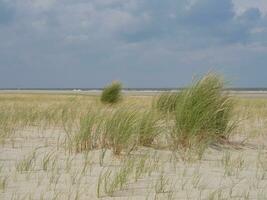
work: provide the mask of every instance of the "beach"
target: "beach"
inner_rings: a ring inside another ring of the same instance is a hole
[[[194,154],[171,151],[164,143],[157,141],[158,148],[150,147],[139,147],[129,155],[123,153],[119,156],[114,155],[110,149],[94,149],[86,151],[81,151],[70,148],[69,137],[78,131],[80,125],[76,121],[81,113],[90,107],[104,107],[99,101],[99,91],[84,92],[76,91],[0,91],[0,103],[1,113],[7,113],[12,124],[7,123],[4,127],[2,118],[1,131],[11,132],[1,135],[0,156],[0,199],[120,199],[267,199],[267,105],[267,92],[230,92],[237,102],[238,117],[240,122],[231,137],[228,144],[215,144],[208,147],[200,159]],[[142,109],[150,106],[158,92],[148,92],[133,91],[124,93],[122,105],[132,104],[137,109]]]

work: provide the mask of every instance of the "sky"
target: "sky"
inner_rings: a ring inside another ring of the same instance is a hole
[[[125,87],[144,88],[184,87],[194,79],[210,71],[223,74],[230,87],[267,87],[267,0],[106,0],[0,0],[0,88],[94,88],[102,87],[113,80],[122,81]]]

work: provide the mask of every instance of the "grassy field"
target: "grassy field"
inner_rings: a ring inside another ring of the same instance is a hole
[[[251,199],[267,199],[267,99],[259,98],[248,98],[232,97],[235,103],[234,114],[231,120],[238,123],[226,142],[192,143],[190,148],[176,148],[172,145],[174,140],[173,131],[178,128],[174,124],[176,118],[169,112],[155,111],[155,96],[128,95],[123,97],[122,101],[114,105],[102,104],[98,95],[53,94],[10,94],[0,93],[0,199],[84,199]]]

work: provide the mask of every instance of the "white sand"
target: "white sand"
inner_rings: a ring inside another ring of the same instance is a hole
[[[228,147],[209,148],[200,162],[188,163],[180,161],[175,161],[170,151],[164,150],[141,149],[135,154],[148,152],[150,156],[150,160],[146,163],[158,169],[151,170],[151,175],[144,173],[135,181],[132,175],[127,182],[121,189],[116,189],[112,196],[105,194],[103,183],[100,194],[102,199],[263,199],[267,199],[267,162],[266,145],[267,139],[258,138],[248,141],[244,146],[239,146],[235,150],[232,146]],[[6,143],[0,146],[0,165],[1,169],[0,190],[0,199],[63,199],[97,199],[97,187],[100,174],[108,170],[115,171],[122,165],[121,159],[113,157],[111,152],[107,150],[102,166],[100,166],[101,158],[100,160],[101,150],[96,150],[89,153],[86,161],[85,154],[81,153],[77,154],[69,154],[64,148],[65,135],[63,131],[59,130],[51,130],[41,131],[33,128],[22,131],[18,131],[12,138],[6,140]],[[29,168],[25,171],[20,171],[19,167],[26,168],[27,164],[17,164],[27,157],[31,157],[35,151],[35,156]],[[44,157],[50,155],[47,171],[44,168]],[[89,163],[84,171],[85,162]],[[236,137],[236,141],[243,139],[239,137]],[[113,181],[110,177],[109,181]]]

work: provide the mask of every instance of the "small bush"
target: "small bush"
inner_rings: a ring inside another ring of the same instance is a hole
[[[169,113],[175,111],[176,107],[176,103],[179,97],[179,93],[177,92],[165,92],[161,94],[160,94],[158,98],[156,100],[154,104],[154,105],[159,111],[163,111],[165,113]]]
[[[101,96],[101,102],[106,103],[111,103],[109,104],[117,103],[121,98],[121,94],[122,84],[119,82],[113,82],[113,83],[104,88],[104,89]]]
[[[192,143],[193,140],[197,142],[205,141],[209,140],[213,141],[215,137],[216,138],[226,138],[230,132],[231,128],[231,119],[233,107],[233,100],[229,96],[229,95],[223,92],[224,83],[221,77],[215,74],[208,74],[200,80],[196,82],[193,86],[181,92],[177,104],[175,112],[175,130],[173,131],[172,138],[175,146],[191,147],[197,143]]]

